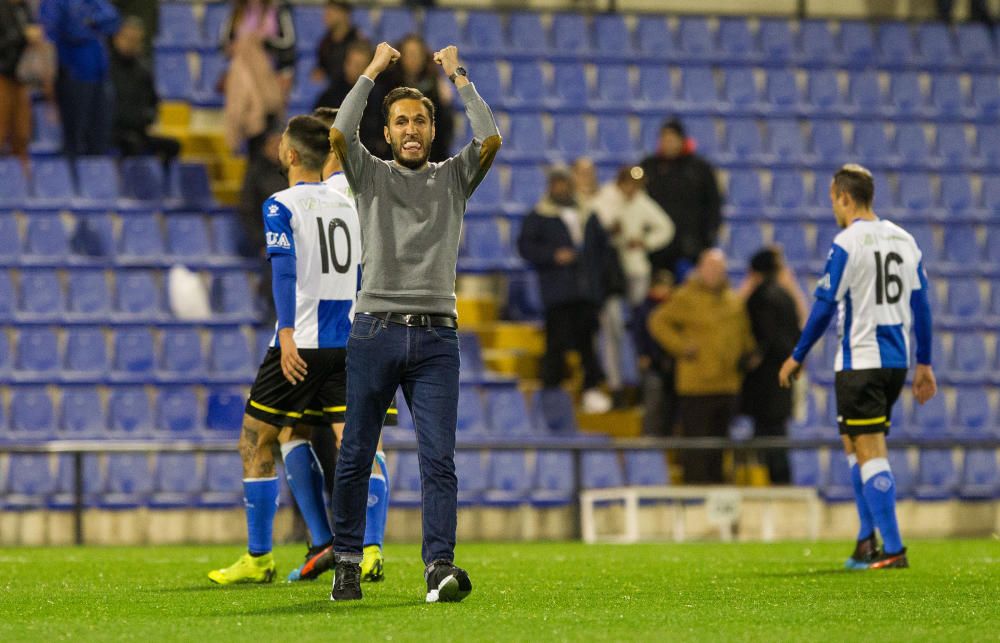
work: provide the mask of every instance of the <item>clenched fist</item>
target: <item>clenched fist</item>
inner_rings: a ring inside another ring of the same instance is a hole
[[[458,51],[456,46],[450,45],[433,54],[433,59],[437,64],[441,65],[446,75],[451,76],[455,71],[459,65],[458,58]]]
[[[386,70],[400,58],[400,53],[386,42],[382,42],[377,47],[373,57],[365,71],[364,75],[374,80],[379,74]]]

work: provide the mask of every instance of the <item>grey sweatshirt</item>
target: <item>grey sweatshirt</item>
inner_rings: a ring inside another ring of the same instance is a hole
[[[500,145],[500,135],[491,111],[471,83],[458,90],[472,126],[473,140],[457,155],[440,163],[430,163],[419,172],[375,157],[359,142],[358,127],[374,81],[362,75],[342,103],[331,131],[331,140],[357,201],[362,231],[362,281],[356,309],[360,312],[390,312],[435,314],[456,317],[455,283],[457,258],[463,218],[468,200],[489,169]]]

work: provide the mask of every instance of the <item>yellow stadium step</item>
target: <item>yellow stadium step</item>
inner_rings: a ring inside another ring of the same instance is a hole
[[[577,421],[581,431],[588,433],[601,433],[617,438],[629,438],[642,436],[642,411],[638,408],[628,408],[630,409],[613,410],[607,413],[595,414],[577,413]]]
[[[477,330],[496,322],[499,316],[499,305],[495,298],[482,296],[473,297],[465,296],[459,296],[457,302],[458,318],[463,329]]]

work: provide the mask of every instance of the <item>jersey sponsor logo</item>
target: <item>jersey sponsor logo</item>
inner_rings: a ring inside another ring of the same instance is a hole
[[[887,476],[877,476],[873,482],[873,486],[879,491],[884,493],[889,491],[892,486],[892,480]]]
[[[268,208],[268,212],[267,217],[274,217],[280,215],[280,207],[276,204],[271,204]]]
[[[276,247],[286,249],[290,249],[291,247],[290,241],[285,233],[269,232],[266,232],[266,242],[269,247]]]
[[[829,273],[825,273],[823,277],[818,280],[817,285],[818,289],[830,290],[832,283],[831,277]]]

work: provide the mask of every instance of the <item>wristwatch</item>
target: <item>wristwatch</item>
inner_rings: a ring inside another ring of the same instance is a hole
[[[468,74],[466,69],[462,66],[458,66],[455,70],[455,72],[449,76],[449,80],[454,83],[459,75],[460,76],[467,77]]]

